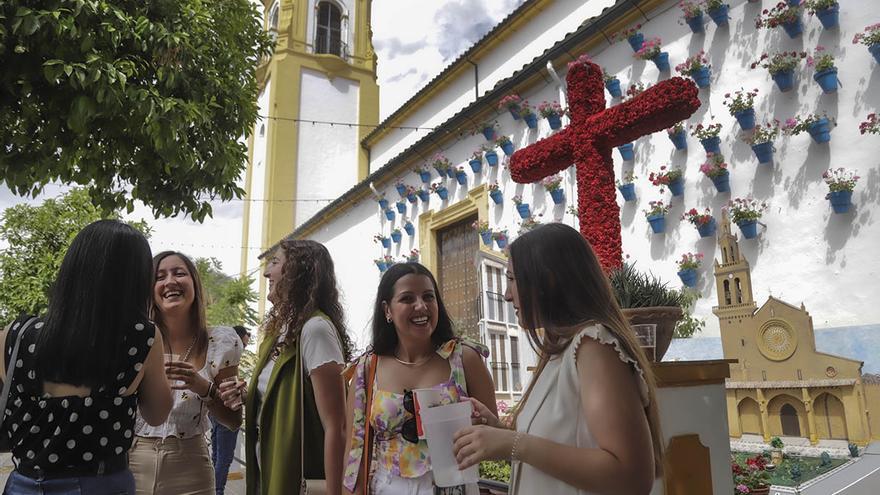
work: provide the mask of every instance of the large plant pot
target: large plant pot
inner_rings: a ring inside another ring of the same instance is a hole
[[[704,32],[704,28],[703,23],[704,20],[702,12],[696,16],[690,18],[686,18],[686,22],[689,27],[693,33],[700,33]]]
[[[801,35],[803,31],[803,25],[800,17],[794,21],[786,23],[786,22],[781,23],[781,25],[788,36],[793,39]]]
[[[656,324],[655,358],[655,362],[660,362],[667,351],[672,339],[676,323],[681,319],[683,313],[680,307],[674,306],[672,307],[662,307],[628,308],[622,310],[624,314],[632,325],[639,324]]]
[[[792,89],[794,86],[795,79],[793,70],[786,71],[777,72],[771,75],[772,78],[777,85],[781,92],[786,92]]]
[[[717,26],[724,26],[728,25],[729,21],[729,6],[725,4],[716,9],[712,9],[707,11],[708,14],[713,21]]]
[[[684,130],[674,133],[668,135],[669,139],[671,140],[677,150],[682,150],[687,149],[687,139],[686,134]]]
[[[644,41],[644,35],[641,33],[637,33],[627,38],[627,40],[631,47],[634,52],[637,52],[641,48]]]
[[[831,68],[815,73],[813,79],[818,83],[825,94],[833,93],[837,91],[838,87],[838,72],[836,68]]]
[[[620,81],[616,78],[605,82],[605,86],[613,98],[620,98],[622,95],[621,85]]]
[[[557,130],[561,128],[562,124],[560,115],[553,114],[546,116],[551,130]]]
[[[707,67],[702,67],[691,75],[696,84],[700,88],[706,88],[710,86],[711,76],[711,70]]]
[[[769,495],[770,487],[768,486],[769,487],[760,488],[756,488],[750,489],[749,495]]]
[[[838,26],[839,22],[839,4],[826,9],[820,10],[816,12],[816,14],[822,24],[824,29],[832,29]]]
[[[756,123],[755,112],[753,108],[751,108],[734,114],[734,115],[742,130],[750,130],[754,128]]]
[[[658,55],[651,59],[651,60],[655,65],[660,72],[666,72],[670,70],[669,57],[668,52],[660,52]]]
[[[822,118],[808,126],[808,132],[815,142],[820,144],[829,142],[831,138],[830,133],[831,128],[830,125],[830,121],[826,118]]]

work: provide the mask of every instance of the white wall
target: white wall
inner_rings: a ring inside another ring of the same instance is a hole
[[[267,166],[266,162],[267,144],[267,138],[270,126],[274,124],[274,119],[258,119],[254,126],[253,137],[253,148],[250,183],[250,187],[247,191],[247,199],[257,201],[249,201],[249,207],[247,237],[243,243],[244,248],[261,246],[263,231],[263,216],[266,203],[262,200],[266,198],[266,182]],[[271,78],[258,98],[258,115],[269,115],[269,97],[272,87]],[[257,258],[258,252],[249,249],[245,262],[241,268],[243,272],[250,273],[258,268],[260,263]],[[258,273],[252,285],[253,289],[259,293],[260,277]]]

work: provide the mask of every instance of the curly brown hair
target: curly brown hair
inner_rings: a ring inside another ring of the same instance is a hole
[[[282,250],[286,259],[282,268],[282,277],[275,289],[276,299],[272,308],[268,313],[264,330],[266,336],[275,339],[286,326],[281,347],[287,346],[297,338],[303,327],[316,311],[321,311],[329,318],[337,333],[345,360],[350,361],[353,345],[348,335],[336,280],[333,260],[325,246],[312,240],[287,239],[281,242],[277,248]]]

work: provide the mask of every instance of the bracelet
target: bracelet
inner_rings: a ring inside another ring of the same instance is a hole
[[[199,395],[198,397],[201,401],[205,402],[209,402],[213,401],[214,397],[213,397],[212,393],[214,390],[215,384],[212,382],[210,382],[208,391],[207,392],[205,396],[203,396]]]
[[[519,454],[518,450],[520,438],[522,437],[523,433],[518,431],[515,435],[512,446],[511,453],[510,458],[511,456],[511,461],[519,461]]]

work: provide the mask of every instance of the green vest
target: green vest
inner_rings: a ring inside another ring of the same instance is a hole
[[[258,407],[256,398],[258,378],[264,367],[271,363],[270,356],[276,340],[267,338],[260,345],[257,362],[249,385],[245,411],[246,455],[246,494],[251,495],[265,495],[300,494],[301,481],[300,420],[305,420],[304,469],[306,479],[324,479],[324,432],[318,413],[313,389],[310,378],[305,374],[303,395],[305,418],[301,418],[299,402],[300,395],[299,386],[303,370],[298,339],[290,343],[278,357],[269,379],[266,391]],[[256,461],[256,451],[258,438],[261,462],[259,468]],[[257,428],[256,415],[259,415],[259,432]],[[316,317],[324,317],[321,313]]]

